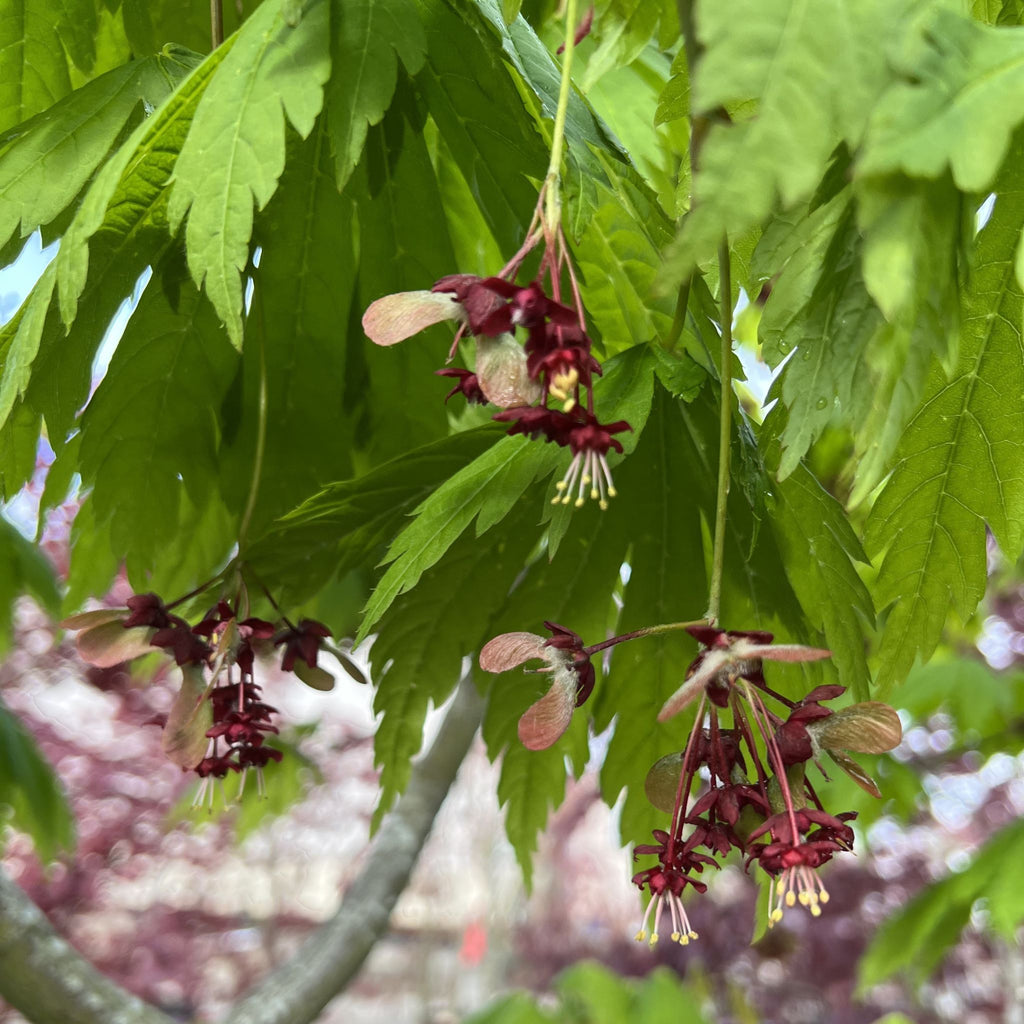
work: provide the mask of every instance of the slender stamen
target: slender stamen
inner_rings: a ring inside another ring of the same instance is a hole
[[[591,460],[591,452],[587,452],[582,462],[582,473],[580,477],[577,497],[574,506],[578,508],[583,506],[585,502],[585,491],[591,480],[591,468],[590,464]]]
[[[571,497],[570,493],[580,469],[582,458],[582,452],[575,454],[572,460],[563,479],[556,483],[556,490],[560,493],[552,500],[552,504],[569,504]]]
[[[635,937],[636,941],[642,942],[647,939],[647,926],[658,897],[652,893],[652,897],[647,906],[640,928]]]

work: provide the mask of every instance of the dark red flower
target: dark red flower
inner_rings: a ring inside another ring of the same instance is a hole
[[[479,664],[485,671],[501,673],[535,659],[544,661],[547,667],[537,671],[552,673],[552,683],[546,694],[532,704],[519,720],[518,731],[519,738],[528,749],[538,750],[548,748],[563,735],[570,725],[574,708],[583,704],[591,694],[595,680],[595,670],[578,635],[562,626],[549,622],[544,624],[555,634],[550,638],[525,632],[503,634],[490,640],[480,652]]]
[[[178,666],[204,663],[212,653],[212,649],[196,635],[184,620],[173,617],[171,625],[159,630],[151,639],[152,646],[168,649],[173,655]]]
[[[508,431],[509,435],[522,434],[535,438],[541,437],[560,446],[568,446],[570,439],[570,434],[579,421],[570,414],[541,407],[530,406],[506,409],[492,416],[495,421],[513,423]]]
[[[854,811],[835,816],[812,807],[806,807],[801,809],[785,810],[770,817],[759,827],[751,833],[750,839],[754,840],[770,832],[773,842],[795,845],[800,842],[801,838],[817,826],[816,832],[820,834],[819,838],[834,842],[842,849],[851,849],[854,837],[852,830],[844,822],[855,816]],[[797,830],[793,831],[794,822]]]
[[[322,623],[314,620],[303,619],[294,627],[290,627],[278,633],[274,638],[274,645],[285,644],[281,667],[283,671],[292,671],[297,659],[301,659],[311,668],[315,668],[321,640],[332,635],[331,631]]]
[[[751,806],[763,816],[770,814],[770,806],[757,787],[743,783],[718,785],[711,789],[693,805],[690,811],[692,818],[711,812],[715,818],[725,822],[731,826],[735,826],[744,807]]]
[[[634,857],[656,854],[660,862],[655,866],[636,873],[631,880],[641,889],[648,888],[652,897],[636,937],[637,941],[649,941],[653,947],[659,939],[660,920],[665,907],[669,908],[672,930],[670,939],[684,945],[700,936],[691,926],[681,899],[685,887],[690,886],[702,894],[707,888],[706,884],[694,878],[690,872],[702,873],[705,866],[719,867],[713,858],[688,850],[672,840],[668,833],[662,830],[655,830],[653,834],[658,843],[638,845],[634,851]],[[648,926],[653,913],[653,922],[648,940]]]
[[[691,626],[686,630],[704,646],[689,667],[682,685],[664,704],[658,717],[661,722],[680,712],[703,692],[717,706],[724,707],[728,704],[730,689],[738,679],[745,679],[763,688],[762,660],[801,661],[818,660],[832,656],[830,651],[791,644],[772,645],[773,635],[762,631],[728,631],[706,626]]]
[[[125,629],[139,626],[144,626],[162,629],[170,625],[173,618],[159,596],[152,593],[131,596],[126,602],[130,614],[121,622]]]
[[[831,716],[833,711],[820,705],[820,701],[834,699],[845,692],[845,687],[837,685],[818,686],[792,709],[786,721],[776,731],[774,739],[780,756],[784,764],[791,765],[810,760],[815,754],[811,736],[807,728],[808,723]]]
[[[576,312],[548,297],[536,280],[524,288],[500,278],[493,277],[481,281],[479,286],[509,301],[491,313],[479,323],[479,330],[473,327],[472,318],[470,324],[475,333],[482,333],[493,336],[512,332],[518,326],[530,329],[540,326],[547,320],[566,325],[579,324]]]
[[[487,399],[481,388],[476,374],[466,369],[452,368],[445,368],[434,371],[439,376],[458,379],[456,385],[449,391],[445,397],[446,402],[457,393],[461,393],[470,404],[487,404]]]
[[[601,375],[601,365],[588,351],[580,347],[559,347],[542,354],[538,353],[529,355],[527,364],[530,375],[536,379],[543,374],[548,392],[557,399],[565,403],[563,409],[569,413],[575,406],[575,394],[578,387],[591,388],[593,374]]]
[[[593,2],[591,3],[580,22],[574,35],[574,45],[578,45],[591,32],[595,10]],[[565,49],[565,44],[561,44],[555,53],[561,55]]]
[[[589,698],[595,685],[596,673],[590,657],[586,652],[581,637],[572,630],[546,620],[543,625],[554,635],[546,641],[545,646],[572,653],[573,658],[572,667],[577,676],[575,707],[579,707]]]
[[[616,492],[606,457],[609,450],[613,449],[620,454],[623,450],[622,444],[611,435],[633,429],[627,421],[620,421],[605,425],[600,424],[592,413],[575,410],[582,415],[570,430],[568,442],[573,457],[563,479],[555,485],[561,496],[553,499],[567,505],[572,499],[572,493],[576,489],[575,507],[582,507],[588,490],[591,500],[597,500],[601,509],[607,509],[607,499],[615,496]]]
[[[463,274],[453,274],[442,278],[433,285],[432,292],[453,293],[457,303],[462,307],[470,333],[475,334],[482,333],[482,326],[489,316],[502,309],[506,304],[502,296],[496,294],[494,290],[485,285],[485,280],[475,275]]]
[[[200,778],[205,779],[209,777],[218,778],[224,778],[230,770],[238,771],[240,767],[225,756],[210,756],[203,759],[196,767],[194,771]]]

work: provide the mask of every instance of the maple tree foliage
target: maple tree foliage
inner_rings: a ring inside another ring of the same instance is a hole
[[[108,666],[160,646],[182,670],[180,697],[163,722],[166,753],[205,780],[278,768],[274,710],[261,699],[256,656],[277,647],[296,685],[330,688],[326,662],[359,673],[340,637],[371,641],[379,826],[414,779],[426,715],[465,683],[483,696],[482,738],[501,771],[497,794],[525,878],[549,814],[595,754],[601,799],[617,809],[622,840],[659,862],[634,876],[677,937],[696,938],[679,896],[714,859],[690,848],[737,849],[766,872],[772,923],[797,900],[817,915],[828,898],[814,871],[854,842],[846,807],[872,819],[862,798],[821,799],[803,770],[826,753],[874,797],[887,795],[847,753],[884,754],[900,741],[898,706],[921,717],[964,700],[941,674],[953,640],[974,639],[993,566],[1017,566],[1024,549],[1024,14],[1017,0],[822,0],[567,3],[567,13],[542,0],[249,0],[225,6],[211,46],[210,5],[119,0],[9,0],[0,15],[0,251],[9,265],[36,232],[52,257],[0,334],[0,499],[38,498],[39,545],[0,519],[0,609],[26,594],[78,633],[81,654]],[[925,892],[865,956],[862,984],[884,979],[897,949],[921,949],[934,925],[948,946],[1021,843],[1011,825],[945,891]],[[71,821],[51,769],[13,714],[0,707],[2,799],[46,859],[72,844]],[[986,698],[956,720],[964,735],[993,733],[1016,709],[953,662]],[[58,573],[43,555],[46,523],[73,510],[69,557]],[[744,387],[739,348],[774,371],[763,405]],[[1024,908],[1003,891],[993,929],[1012,936]],[[123,612],[102,604],[119,578],[135,593]],[[534,658],[549,674],[511,672]]]

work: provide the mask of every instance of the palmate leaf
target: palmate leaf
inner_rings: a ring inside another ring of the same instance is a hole
[[[147,221],[158,221],[162,230],[166,228],[166,186],[203,92],[235,41],[232,37],[197,67],[195,55],[175,49],[171,51],[176,65],[185,73],[190,67],[195,69],[149,119],[139,126],[111,158],[100,169],[62,238],[57,258],[58,284],[63,322],[68,328],[76,317],[78,299],[86,285],[90,261],[89,240],[104,226],[125,236],[140,232]],[[145,264],[137,264],[136,276]]]
[[[945,175],[937,181],[915,181],[899,175],[854,180],[861,234],[863,283],[888,320],[870,341],[864,357],[875,391],[863,417],[853,417],[858,459],[851,504],[858,504],[869,495],[887,471],[905,425],[918,406],[932,359],[937,357],[947,368],[957,343],[960,314],[960,252],[972,236],[974,209]]]
[[[755,277],[765,281],[779,272],[779,257],[785,257],[785,266],[773,286],[758,326],[765,360],[775,366],[794,349],[798,349],[774,383],[770,397],[780,397],[788,412],[780,439],[784,448],[778,467],[778,477],[785,479],[839,410],[845,422],[856,423],[873,394],[871,377],[862,366],[865,350],[882,323],[881,314],[865,288],[860,271],[859,237],[849,190],[845,190],[830,201],[802,218],[779,245],[772,229],[763,236],[753,262]]]
[[[181,145],[203,92],[228,47],[225,43],[185,80],[154,116],[141,124],[96,176],[61,242],[55,262],[59,303],[53,302],[43,324],[28,394],[30,405],[45,417],[49,440],[57,452],[68,436],[92,386],[92,360],[109,324],[147,264],[157,266],[172,243],[167,223],[168,183]]]
[[[766,217],[778,196],[786,206],[809,196],[819,181],[838,136],[830,117],[831,97],[842,89],[832,57],[847,44],[841,37],[840,3],[830,0],[816,4],[800,0],[745,0],[738,4],[701,3],[697,16],[698,31],[705,50],[692,77],[691,107],[703,115],[727,104],[757,98],[757,115],[750,121],[712,127],[702,148],[700,170],[694,179],[694,208],[685,220],[675,249],[674,269],[682,273],[713,252],[722,235],[737,236]]]
[[[397,84],[399,58],[409,75],[415,75],[422,67],[426,45],[421,15],[414,0],[331,0],[331,76],[326,92],[327,115],[335,157],[335,173],[338,190],[343,188],[362,153],[368,127],[379,123],[392,99]]]
[[[170,40],[198,52],[205,53],[211,48],[211,21],[209,4],[202,0],[122,0],[120,7],[126,35],[135,56],[159,52]],[[259,4],[260,0],[236,0],[223,6],[222,15],[224,32],[229,38],[239,25]]]
[[[673,301],[664,296],[655,297],[654,286],[658,264],[658,254],[671,238],[668,220],[652,196],[617,168],[612,160],[602,160],[615,191],[595,184],[595,207],[585,226],[578,249],[578,258],[583,277],[581,289],[586,307],[599,329],[604,349],[610,355],[638,343],[653,341],[666,335],[672,323]]]
[[[29,834],[42,861],[47,862],[54,859],[60,851],[70,851],[74,844],[74,821],[65,795],[53,770],[39,750],[34,741],[17,719],[7,708],[0,705],[0,802],[9,805],[13,812],[11,822],[14,827]]]
[[[126,561],[130,579],[139,590],[148,586],[146,574],[166,558],[168,541],[180,535],[184,495],[199,511],[220,500],[217,485],[217,428],[212,412],[219,406],[232,380],[236,358],[209,302],[185,279],[172,307],[160,273],[149,284],[111,362],[107,373],[81,418],[80,467],[84,485],[93,487],[91,510],[97,527],[110,521],[110,541],[115,552]]]
[[[501,521],[533,483],[567,461],[566,453],[552,445],[517,437],[506,437],[446,481],[416,511],[416,519],[394,539],[385,558],[390,564],[368,603],[358,639],[364,638],[398,595],[413,588],[424,571],[437,562],[452,543],[475,519],[477,538]],[[596,403],[604,422],[630,417],[644,402],[636,397],[649,394],[654,363],[641,345],[614,364],[609,364],[599,386],[595,387]],[[637,418],[633,434],[624,435],[623,447],[628,453],[644,424]]]
[[[509,257],[519,245],[536,201],[536,192],[528,179],[542,180],[548,155],[530,113],[504,66],[505,57],[499,41],[473,5],[451,3],[446,0],[418,0],[426,31],[427,48],[426,63],[415,83],[477,203],[487,225]],[[467,76],[475,80],[472,89],[466,86]]]
[[[695,209],[687,217],[669,256],[666,273],[682,276],[698,261],[707,259],[725,233],[734,239],[764,219],[779,200],[783,208],[810,197],[822,176],[830,153],[840,139],[855,147],[862,140],[868,113],[893,76],[888,63],[888,48],[878,46],[878,38],[897,39],[907,24],[907,1],[870,0],[854,5],[839,2],[809,3],[804,0],[745,0],[740,6],[703,3],[697,13],[698,30],[705,49],[696,71],[692,71],[690,105],[694,112],[713,115],[718,108],[734,109],[745,101],[757,101],[753,116],[728,124],[713,124],[701,152],[701,168],[694,181]]]
[[[866,636],[874,627],[875,615],[870,593],[855,569],[855,562],[867,564],[868,559],[840,504],[820,486],[809,470],[801,464],[784,479],[778,479],[767,502],[770,513],[768,521],[780,551],[788,578],[809,622],[823,632],[842,686],[846,686],[856,701],[866,701],[870,695],[870,676],[866,656]],[[777,445],[770,444],[767,455],[770,470],[779,457]],[[769,420],[768,429],[775,425]]]
[[[652,0],[603,0],[595,6],[593,18],[593,33],[597,48],[588,61],[579,87],[586,95],[595,82],[607,71],[632,63],[650,42],[661,21],[663,12],[676,21],[675,11],[663,11],[664,5]]]
[[[963,620],[972,614],[986,587],[985,533],[987,524],[1010,560],[1019,557],[1024,496],[1024,426],[1016,412],[1024,385],[1024,348],[1020,339],[1024,297],[1014,275],[1014,252],[1024,220],[1024,192],[1008,191],[1000,193],[991,219],[978,236],[975,268],[965,298],[959,362],[949,380],[937,364],[930,371],[924,403],[907,428],[894,471],[872,510],[866,529],[866,548],[872,556],[885,554],[874,589],[878,608],[892,604],[882,639],[878,685],[883,692],[907,674],[916,656],[927,659],[935,649],[951,606]]]
[[[443,559],[424,575],[414,591],[399,599],[381,620],[370,656],[379,675],[373,710],[384,715],[375,735],[375,763],[381,768],[380,797],[373,817],[376,826],[397,796],[404,789],[410,774],[410,758],[419,751],[423,737],[423,722],[429,703],[442,704],[459,681],[462,658],[483,646],[493,619],[525,563],[534,541],[529,528],[531,514],[522,506],[511,515],[510,527],[496,543],[464,535],[450,548]]]
[[[133,62],[102,75],[58,102],[34,118],[0,137],[0,250],[19,227],[22,238],[41,226],[48,225],[69,206],[134,116],[141,116],[143,103],[156,108],[195,63],[191,55],[180,50]]]
[[[30,296],[26,307],[47,311],[32,322],[33,331],[24,338],[26,354],[31,353],[31,379],[27,380],[29,406],[45,417],[50,443],[59,451],[90,391],[93,357],[114,314],[147,264],[156,265],[171,242],[166,221],[167,190],[166,185],[198,100],[227,47],[227,43],[192,73],[151,118],[141,124],[97,174],[67,230],[54,264],[60,303],[52,302],[46,275]],[[188,55],[177,54],[173,60],[183,69],[192,63]]]
[[[97,24],[97,13],[95,0],[61,0],[56,4],[51,0],[11,0],[0,9],[0,131],[33,117],[69,93],[73,87],[72,75],[75,68],[86,71],[92,68],[96,56],[94,40]]]
[[[336,189],[326,126],[321,121],[305,142],[293,137],[280,188],[256,222],[253,240],[263,248],[260,264],[253,274],[254,294],[246,329],[248,338],[225,417],[226,442],[222,450],[220,470],[229,506],[240,516],[248,498],[259,430],[260,378],[264,375],[266,391],[266,444],[262,459],[261,484],[249,526],[255,534],[329,481],[351,476],[352,426],[343,413],[347,354],[341,328],[349,321],[354,284],[354,262],[351,204]]]
[[[248,261],[254,202],[261,209],[275,192],[285,161],[285,117],[303,137],[308,136],[323,101],[323,85],[331,69],[328,48],[328,10],[326,0],[309,0],[298,23],[292,24],[285,0],[266,0],[240,29],[233,48],[221,64],[201,100],[177,162],[168,212],[172,233],[189,213],[185,236],[189,269],[197,285],[204,285],[236,348],[242,345],[242,299],[241,272]]]
[[[384,461],[450,433],[442,395],[448,390],[433,373],[443,362],[451,343],[451,333],[445,327],[386,349],[368,343],[357,321],[371,301],[396,291],[429,288],[435,281],[457,269],[448,234],[448,222],[423,132],[426,114],[404,76],[383,122],[369,130],[363,159],[347,191],[364,197],[356,209],[359,231],[358,304],[352,319],[344,403],[352,419],[361,425],[355,442],[365,448],[372,464]],[[401,414],[396,416],[396,401],[401,401]]]
[[[1013,130],[1024,118],[1024,29],[991,28],[937,4],[932,15],[921,24],[918,36],[898,66],[907,80],[892,87],[874,110],[857,173],[867,176],[898,171],[917,177],[938,178],[948,167],[958,187],[967,192],[984,190],[991,184],[1007,152]]]
[[[468,465],[444,482],[416,511],[416,519],[395,538],[385,558],[391,563],[369,600],[357,640],[362,640],[397,597],[415,586],[423,573],[437,562],[474,519],[478,519],[477,536],[501,520],[535,481],[553,470],[560,460],[560,450],[535,442],[525,444],[521,438],[505,437]]]
[[[406,516],[452,475],[490,447],[501,433],[497,425],[456,434],[412,451],[351,480],[331,484],[273,524],[266,533],[250,546],[247,558],[261,577],[284,589],[283,604],[307,600],[331,578],[357,568],[372,569],[388,541],[399,531]]]
[[[529,568],[523,580],[514,589],[491,628],[492,636],[517,630],[547,635],[544,620],[556,622],[579,633],[587,644],[604,638],[615,610],[612,599],[628,549],[637,499],[645,501],[644,481],[638,481],[642,492],[625,492],[603,512],[593,507],[579,510],[556,553],[549,547]],[[499,788],[500,799],[507,806],[506,831],[528,880],[532,869],[531,860],[539,832],[546,826],[549,810],[561,805],[565,792],[567,754],[573,759],[578,774],[587,758],[586,722],[600,701],[603,681],[589,703],[575,713],[570,731],[549,750],[530,751],[520,742],[517,730],[520,717],[548,688],[551,678],[514,669],[494,677],[481,673],[477,679],[488,684],[488,705],[483,732],[492,761],[504,751]]]

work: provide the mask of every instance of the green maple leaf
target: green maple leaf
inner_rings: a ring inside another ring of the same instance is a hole
[[[148,585],[144,576],[165,559],[168,540],[179,534],[185,495],[199,511],[218,499],[216,458],[217,434],[208,410],[219,406],[230,384],[237,360],[207,300],[185,280],[175,309],[171,307],[159,276],[151,281],[127,327],[105,377],[82,416],[79,465],[84,484],[94,488],[90,504],[98,527],[109,520],[111,543],[138,585]]]
[[[100,76],[0,138],[0,248],[4,247],[18,227],[22,238],[41,226],[49,225],[70,205],[133,118],[141,115],[144,104],[157,107],[194,63],[188,55],[177,53],[146,58],[123,66]]]
[[[398,59],[409,74],[414,76],[422,67],[426,42],[420,14],[412,0],[331,0],[331,53],[332,71],[326,97],[328,119],[334,150],[337,188],[343,188],[362,153],[368,127],[380,123],[390,103],[398,80]]]
[[[276,189],[285,164],[285,117],[304,138],[309,134],[323,101],[323,86],[329,74],[328,11],[325,0],[310,0],[298,24],[290,24],[283,0],[266,0],[239,30],[237,39],[204,92],[175,166],[174,184],[167,213],[172,232],[176,232],[188,213],[185,237],[189,269],[197,285],[204,285],[236,348],[242,345],[242,297],[241,272],[248,262],[254,203],[262,209]]]
[[[911,176],[937,178],[948,166],[957,185],[965,192],[984,190],[991,184],[1009,148],[1012,131],[1024,117],[1024,29],[991,28],[940,6],[919,28],[920,35],[899,67],[908,80],[892,86],[873,113],[857,173],[864,176],[901,171]]]
[[[999,194],[991,220],[978,236],[975,267],[965,296],[959,360],[950,378],[933,363],[922,406],[908,426],[891,477],[872,510],[866,529],[866,548],[874,556],[884,554],[875,588],[877,607],[892,605],[883,631],[878,686],[884,691],[906,675],[917,656],[927,659],[934,651],[951,606],[963,620],[972,614],[984,592],[986,580],[985,528],[989,526],[1007,557],[1014,561],[1020,554],[1024,508],[1024,426],[1016,412],[1024,385],[1024,347],[1021,336],[1024,296],[1014,274],[1014,252],[1024,221],[1024,192],[1010,190]]]

